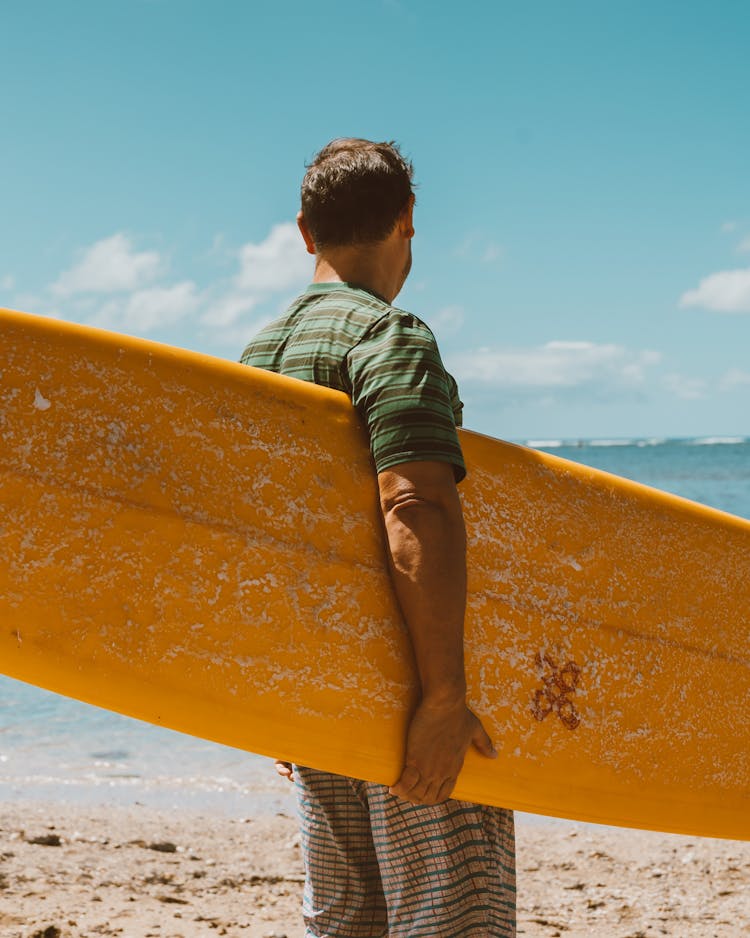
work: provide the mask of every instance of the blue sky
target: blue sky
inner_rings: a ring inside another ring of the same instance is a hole
[[[460,381],[468,427],[509,439],[750,435],[750,6],[743,2],[469,2],[447,6],[409,0],[303,3],[167,0],[64,3],[4,0],[0,4],[0,305],[100,325],[235,359],[253,330],[278,312],[309,280],[310,264],[293,227],[304,164],[331,137],[345,135],[398,140],[414,162],[419,185],[413,274],[397,302],[434,326],[447,365]]]

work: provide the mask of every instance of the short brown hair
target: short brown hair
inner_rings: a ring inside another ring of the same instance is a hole
[[[301,203],[302,213],[316,247],[328,247],[379,242],[390,234],[413,193],[413,168],[411,162],[404,158],[395,142],[375,142],[358,138],[340,138],[332,141],[319,152],[308,166],[301,188]]]

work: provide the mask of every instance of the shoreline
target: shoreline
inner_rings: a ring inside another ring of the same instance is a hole
[[[237,818],[206,811],[162,810],[142,805],[88,805],[20,800],[0,803],[0,933],[5,938],[93,938],[97,936],[184,938],[223,935],[251,938],[303,938],[300,910],[303,874],[295,816],[287,811]],[[619,829],[521,815],[517,817],[518,881],[518,934],[530,938],[589,938],[648,938],[665,934],[677,938],[728,938],[750,935],[750,842],[725,841]]]

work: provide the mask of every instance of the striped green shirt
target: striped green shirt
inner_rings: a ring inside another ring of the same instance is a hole
[[[336,389],[349,395],[368,429],[372,454],[377,472],[408,461],[427,460],[452,463],[458,481],[465,476],[465,467],[456,431],[461,422],[462,405],[454,379],[446,373],[432,332],[419,318],[392,306],[374,294],[348,283],[313,283],[282,316],[264,328],[247,346],[241,358],[243,363]]]

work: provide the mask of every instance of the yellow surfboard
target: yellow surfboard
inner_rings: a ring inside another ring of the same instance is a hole
[[[408,640],[387,577],[374,476],[364,433],[345,395],[211,357],[63,322],[3,310],[0,320],[0,670],[10,676],[128,715],[244,749],[390,784],[398,776],[406,718],[415,700],[415,678]],[[501,751],[495,762],[470,753],[455,794],[462,798],[534,812],[635,827],[750,840],[750,522],[559,458],[462,431],[469,476],[460,487],[469,537],[469,602],[466,637],[470,698]]]

